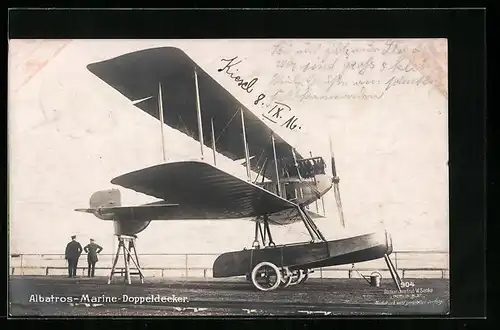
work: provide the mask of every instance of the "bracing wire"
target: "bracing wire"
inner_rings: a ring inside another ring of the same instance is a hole
[[[240,110],[238,108],[238,111],[237,109],[231,118],[227,123],[223,129],[221,131],[216,140],[216,143],[222,135],[230,124],[234,118]]]

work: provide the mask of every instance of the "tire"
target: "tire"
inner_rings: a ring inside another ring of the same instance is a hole
[[[307,280],[309,275],[308,274],[306,271],[301,271],[301,275],[299,280],[298,283],[299,284],[303,284]]]
[[[301,277],[301,270],[295,270],[290,276],[290,281],[289,286],[293,286],[298,284]]]
[[[285,288],[289,286],[292,281],[292,274],[286,266],[283,270],[281,281],[279,287],[281,288]]]
[[[279,286],[281,288],[285,288],[289,286],[292,280],[292,277],[290,276],[287,277],[282,279]]]
[[[282,281],[282,277],[281,272],[277,266],[270,262],[261,262],[254,267],[252,271],[251,277],[253,285],[260,291],[272,291],[278,288]],[[271,276],[275,277],[274,282],[271,284],[267,282]],[[263,280],[263,283],[259,283],[259,280]]]

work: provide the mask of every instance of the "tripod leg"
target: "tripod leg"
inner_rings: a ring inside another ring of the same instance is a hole
[[[130,266],[131,257],[132,258],[131,252],[131,250],[132,252],[131,247],[133,247],[133,243],[132,240],[130,240],[128,245],[127,258],[127,262]]]
[[[136,267],[139,274],[140,275],[141,283],[143,283],[143,279],[144,277],[141,270],[139,265],[138,263],[138,258],[136,263],[136,259],[135,261],[134,258],[131,258],[132,261]],[[131,251],[129,250],[127,250],[127,252],[131,257]],[[136,257],[137,257],[137,255],[135,252]],[[134,253],[135,251],[135,249],[134,247]]]
[[[129,283],[127,284],[131,284],[130,272],[129,269],[127,251],[126,247],[123,244],[123,252],[125,267],[126,275],[125,280]]]
[[[136,261],[136,265],[140,276],[141,282],[142,283],[144,283],[144,276],[140,267],[140,265],[137,253],[135,246],[135,244],[132,244]]]
[[[120,253],[120,251],[122,244],[121,240],[119,238],[119,243],[118,247],[113,263],[112,267],[108,280],[108,284],[110,284],[116,267]]]

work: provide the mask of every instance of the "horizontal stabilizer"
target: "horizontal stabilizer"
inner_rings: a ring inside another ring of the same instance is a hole
[[[144,204],[146,205],[130,206],[106,206],[97,208],[75,209],[75,211],[88,213],[92,213],[97,217],[104,220],[134,220],[138,221],[153,220],[159,220],[164,217],[168,217],[170,209],[178,206],[178,204]]]
[[[85,209],[75,209],[75,211],[89,213],[93,213],[97,211],[97,209],[92,208],[89,208]]]

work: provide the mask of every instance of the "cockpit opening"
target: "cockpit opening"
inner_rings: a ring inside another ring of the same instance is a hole
[[[285,178],[298,178],[300,173],[300,178],[312,178],[316,175],[325,174],[326,165],[322,157],[315,157],[312,158],[297,160],[297,164],[282,164],[281,166],[280,177]]]
[[[316,175],[325,174],[326,165],[322,157],[316,157],[312,158],[298,160],[297,163],[298,170],[302,178],[311,178]]]

